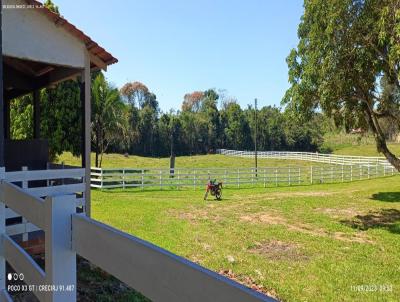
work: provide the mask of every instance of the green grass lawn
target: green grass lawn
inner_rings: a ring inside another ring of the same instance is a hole
[[[324,137],[324,148],[330,149],[334,154],[346,155],[365,156],[384,156],[381,154],[377,151],[375,140],[371,134],[365,136],[361,136],[353,134],[342,134],[344,133],[337,134],[327,133]],[[388,143],[389,149],[395,154],[400,156],[400,143]]]
[[[250,158],[244,158],[221,155],[198,155],[194,156],[182,156],[176,157],[175,168],[202,168],[219,167],[223,168],[230,167],[240,168],[249,167],[254,167],[254,159]],[[130,155],[126,157],[120,154],[105,154],[102,167],[105,168],[169,168],[169,158],[155,158]],[[258,162],[259,167],[288,166],[306,166],[317,165],[319,164],[298,160],[287,160],[265,159],[259,159]],[[77,166],[81,163],[79,157],[73,157],[71,153],[66,152],[58,158],[58,162]],[[92,164],[94,167],[94,154],[92,154]]]
[[[375,144],[368,144],[366,145],[359,145],[345,146],[341,147],[334,151],[335,154],[347,155],[366,156],[382,156],[383,158],[383,154],[378,153]],[[400,143],[390,143],[389,142],[388,147],[395,155],[400,156]]]
[[[186,189],[178,191],[118,190],[93,191],[92,204],[93,217],[117,228],[142,238],[218,272],[230,270],[241,282],[258,284],[284,301],[396,301],[400,295],[400,207],[399,176],[350,183],[277,188],[225,189],[222,202],[202,201],[203,191]],[[356,291],[359,285],[368,285],[374,292]]]

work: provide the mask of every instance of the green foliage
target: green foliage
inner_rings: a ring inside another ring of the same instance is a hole
[[[33,129],[32,125],[33,121],[33,112],[32,97],[29,95],[15,99],[10,102],[10,137],[15,140],[28,139],[33,138]]]
[[[127,120],[124,115],[125,109],[124,104],[121,99],[118,89],[111,86],[106,80],[103,74],[99,73],[94,80],[92,86],[92,118],[92,140],[94,144],[96,155],[95,163],[96,167],[101,167],[103,153],[107,151],[109,145],[115,142],[119,143],[127,138]]]
[[[58,155],[65,151],[70,151],[75,155],[79,155],[81,151],[81,107],[79,83],[72,81],[67,81],[59,84],[54,88],[44,89],[40,92],[41,119],[41,123],[40,127],[41,137],[48,139],[49,143],[51,159],[53,159]]]
[[[60,14],[58,6],[55,5],[52,1],[53,0],[46,0],[43,5],[51,11],[59,15],[60,15]]]
[[[287,90],[283,101],[290,109],[307,118],[311,116],[312,112],[320,108],[339,125],[343,125],[347,132],[352,128],[370,129],[375,137],[378,151],[382,152],[394,166],[400,169],[400,161],[387,149],[386,138],[382,125],[383,119],[389,117],[399,125],[400,119],[400,99],[394,96],[399,92],[399,71],[400,65],[399,44],[400,24],[399,26],[400,6],[399,1],[391,0],[335,0],[331,1],[317,0],[306,0],[304,4],[304,11],[298,31],[299,41],[297,48],[292,50],[287,59],[289,70],[289,80],[291,87]],[[386,82],[386,88],[381,86],[382,77]]]

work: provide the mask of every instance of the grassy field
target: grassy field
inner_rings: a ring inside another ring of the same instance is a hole
[[[336,154],[347,155],[368,156],[383,156],[383,155],[377,152],[375,144],[370,144],[366,145],[360,145],[344,146],[337,149],[332,153]],[[389,143],[388,146],[389,148],[395,155],[400,156],[400,143]]]
[[[239,168],[250,167],[254,167],[254,159],[250,158],[244,158],[221,155],[198,155],[194,156],[182,156],[176,157],[175,168],[192,168],[227,167],[234,167]],[[130,155],[126,157],[120,154],[105,154],[102,167],[107,168],[169,168],[169,158],[155,158]],[[319,165],[316,163],[312,163],[304,161],[294,160],[258,159],[258,163],[259,167],[286,166],[304,166]],[[71,153],[64,153],[59,157],[58,162],[73,165],[80,165],[80,158],[73,157]],[[94,163],[94,154],[92,154],[92,166]]]
[[[247,284],[257,284],[283,301],[396,301],[400,295],[400,201],[399,186],[400,176],[342,184],[305,186],[282,188],[225,189],[222,201],[202,201],[203,192],[199,190],[163,191],[117,190],[93,191],[92,211],[95,218],[160,246],[218,272],[224,272]],[[368,286],[369,291],[359,291],[357,286]]]
[[[331,150],[335,154],[345,155],[368,156],[384,156],[377,152],[375,141],[372,135],[362,136],[351,134],[331,134],[329,133],[324,136],[324,141],[323,148]],[[395,155],[400,155],[400,143],[388,143],[389,148]]]

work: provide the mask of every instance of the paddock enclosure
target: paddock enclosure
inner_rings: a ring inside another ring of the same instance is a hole
[[[266,152],[262,151],[257,153],[259,158],[268,159],[293,160],[312,162],[312,166],[262,166],[255,168],[236,167],[216,168],[177,168],[173,169],[161,168],[91,168],[91,187],[103,189],[137,187],[142,189],[149,187],[162,189],[187,187],[195,189],[204,187],[208,180],[215,179],[223,182],[224,186],[235,187],[264,186],[262,187],[304,185],[326,183],[348,182],[373,178],[391,176],[396,174],[396,170],[383,157],[370,157],[337,155],[302,152]],[[241,151],[218,149],[216,153],[228,156],[248,158],[254,158],[254,151]]]

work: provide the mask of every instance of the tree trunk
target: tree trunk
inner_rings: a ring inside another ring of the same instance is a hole
[[[381,152],[392,166],[397,170],[400,171],[400,159],[395,156],[388,148],[386,142],[386,140],[382,131],[381,131],[379,123],[376,117],[372,111],[366,106],[364,110],[364,113],[366,120],[372,131],[375,139],[378,152]]]

